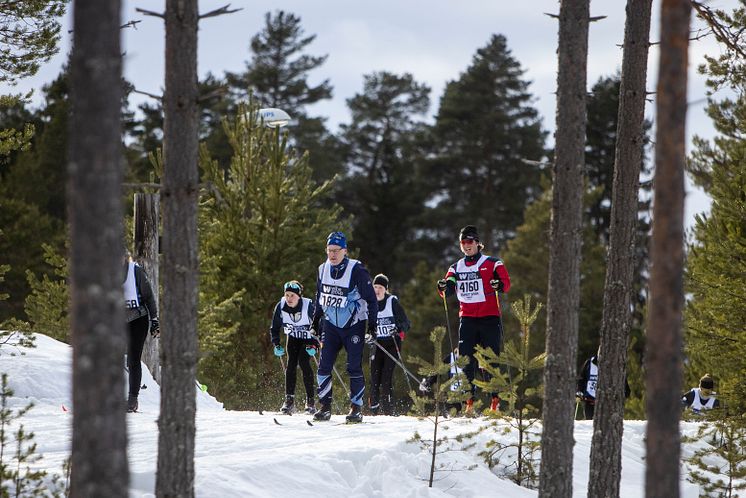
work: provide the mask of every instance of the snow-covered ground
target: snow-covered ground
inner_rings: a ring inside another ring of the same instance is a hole
[[[492,428],[459,442],[456,437],[490,424],[489,420],[458,418],[446,421],[439,429],[439,436],[449,437],[443,448],[452,450],[438,455],[439,471],[432,489],[427,484],[431,455],[411,439],[418,432],[423,438],[432,437],[432,422],[411,417],[366,417],[362,425],[344,425],[344,415],[334,415],[331,421],[307,425],[308,416],[297,414],[291,417],[268,413],[227,411],[210,395],[197,389],[196,492],[197,497],[286,497],[290,496],[357,497],[490,497],[515,498],[536,496],[536,491],[526,489],[496,475],[478,455],[489,439],[507,440],[508,436],[499,434]],[[71,435],[71,351],[70,346],[38,334],[35,349],[20,350],[4,345],[0,350],[0,372],[8,373],[11,388],[16,392],[9,405],[18,408],[33,400],[35,407],[20,420],[28,430],[32,430],[43,458],[37,465],[60,475],[62,463],[69,455]],[[148,386],[140,394],[140,413],[128,414],[131,497],[154,497],[157,450],[157,419],[159,407],[159,389],[143,364],[143,383]],[[621,497],[644,497],[644,421],[626,421],[624,434]],[[574,496],[586,497],[592,423],[583,421],[575,425],[574,474]],[[681,479],[681,497],[692,498],[698,497],[698,487]],[[696,434],[696,424],[684,423],[681,430],[688,435]],[[690,455],[695,448],[684,446],[683,455]],[[275,425],[273,418],[277,418],[282,426]]]

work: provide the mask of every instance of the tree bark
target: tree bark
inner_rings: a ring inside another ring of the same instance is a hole
[[[640,171],[642,167],[644,147],[644,111],[646,92],[646,80],[652,0],[628,0],[626,8],[626,23],[620,91],[611,212],[610,239],[607,262],[598,377],[588,488],[588,497],[618,497],[621,477],[621,449],[623,430],[627,350],[631,318],[630,309],[635,263],[635,244]]]
[[[156,304],[159,309],[159,216],[160,205],[158,194],[136,193],[134,197],[134,258],[145,270],[152,287]],[[160,385],[161,383],[161,371],[159,354],[160,344],[160,339],[148,335],[144,348],[142,358],[154,379]]]
[[[156,494],[160,497],[194,497],[195,387],[197,347],[198,255],[197,220],[198,176],[197,51],[198,0],[167,0],[165,17],[166,33],[164,115],[164,174],[162,191],[163,213],[163,249],[162,342],[161,363],[162,367],[161,410],[159,421],[159,446]]]
[[[646,443],[646,497],[674,498],[679,496],[680,437],[679,433],[682,341],[684,237],[683,220],[684,206],[685,126],[687,106],[687,67],[691,5],[689,0],[663,0],[661,10],[661,36],[656,116],[657,124],[656,137],[653,218],[651,249],[650,301],[648,314],[646,354],[646,410],[648,419]]]
[[[120,113],[121,96],[120,1],[75,0],[73,10],[73,48],[70,67],[71,103],[68,196],[71,246],[70,255],[70,302],[73,355],[73,423],[71,497],[127,497],[128,493],[127,441],[123,357],[126,347],[124,307],[122,287],[123,234],[121,192],[123,173]]]
[[[575,375],[578,335],[578,318],[582,224],[583,171],[586,119],[586,83],[589,15],[589,0],[563,0],[560,7],[559,22],[559,58],[558,63],[555,161],[553,167],[553,188],[549,276],[546,349],[548,354],[544,372],[545,398],[543,412],[542,451],[539,497],[570,498],[572,494],[572,479]]]

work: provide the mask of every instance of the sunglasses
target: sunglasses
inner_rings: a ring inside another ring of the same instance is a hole
[[[299,285],[297,283],[291,282],[286,282],[283,287],[284,291],[288,291],[289,290],[294,291],[298,293],[300,293],[301,289]]]

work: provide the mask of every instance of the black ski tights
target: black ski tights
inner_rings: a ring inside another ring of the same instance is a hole
[[[305,348],[316,343],[311,339],[299,339],[288,335],[287,348],[288,361],[285,381],[286,395],[294,395],[296,387],[296,370],[299,365],[301,369],[307,400],[313,400],[315,395],[314,392],[314,375],[310,364],[311,358],[307,353]]]
[[[129,322],[128,341],[127,365],[129,373],[129,396],[133,397],[137,397],[139,393],[142,377],[141,358],[145,342],[149,328],[149,320],[147,315]]]

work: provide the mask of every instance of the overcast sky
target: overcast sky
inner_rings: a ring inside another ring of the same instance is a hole
[[[250,38],[263,28],[265,12],[279,9],[299,15],[306,33],[318,36],[306,51],[313,55],[329,54],[326,63],[310,75],[313,83],[329,78],[334,88],[333,99],[309,108],[310,114],[326,116],[331,129],[350,119],[345,100],[362,90],[363,75],[376,71],[409,72],[432,88],[430,116],[436,112],[445,83],[456,78],[468,67],[476,50],[486,44],[493,33],[503,34],[513,55],[524,68],[546,129],[554,130],[556,71],[557,20],[544,14],[559,12],[558,0],[379,0],[375,1],[345,0],[232,0],[231,7],[244,9],[231,15],[205,19],[200,23],[198,60],[200,77],[210,72],[220,76],[225,71],[239,72],[250,58],[248,47]],[[162,12],[165,2],[161,0],[123,0],[123,22],[141,20],[136,29],[124,29],[125,76],[139,90],[160,95],[163,85],[164,30],[161,19],[136,13],[135,7]],[[600,77],[612,74],[621,67],[626,2],[622,0],[591,0],[591,15],[608,17],[590,25],[588,88]],[[704,112],[705,84],[696,69],[704,54],[717,55],[719,50],[712,36],[691,43],[689,94],[688,135],[712,136],[714,130]],[[57,75],[69,49],[69,35],[65,34],[62,52],[36,76],[19,83],[19,89],[39,88]],[[690,189],[687,213],[688,223],[694,213],[708,208],[707,197]],[[657,47],[653,46],[649,57],[648,90],[653,92],[657,79]],[[658,40],[660,0],[654,0],[651,41]],[[199,9],[204,13],[225,5],[228,1],[202,0]],[[710,0],[709,5],[729,10],[738,4],[738,0]],[[645,113],[653,119],[654,96]],[[695,18],[693,29],[704,26]],[[69,14],[64,22],[69,30]],[[135,103],[147,97],[132,98]]]

